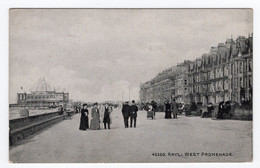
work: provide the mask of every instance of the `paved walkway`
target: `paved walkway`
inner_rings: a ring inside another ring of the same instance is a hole
[[[248,161],[252,160],[252,121],[220,120],[203,119],[198,117],[188,117],[180,116],[177,120],[173,119],[166,120],[163,113],[157,113],[156,120],[146,120],[146,112],[138,112],[137,128],[124,128],[123,123],[123,119],[120,110],[116,109],[113,113],[113,123],[110,130],[97,130],[79,131],[79,126],[80,114],[75,115],[72,120],[65,120],[42,132],[34,137],[27,140],[27,142],[10,149],[10,161],[22,163],[77,163],[110,162],[200,162],[211,161],[215,162],[220,161],[235,161]],[[209,156],[209,154],[202,156],[202,153],[231,153],[232,156]],[[166,156],[152,156],[160,153]],[[185,152],[190,152],[189,156],[185,156]]]

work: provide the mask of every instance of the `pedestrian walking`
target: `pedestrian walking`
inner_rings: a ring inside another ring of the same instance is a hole
[[[92,119],[91,120],[90,129],[93,130],[99,130],[100,128],[100,115],[98,107],[98,103],[94,103],[94,107],[92,108],[91,115]]]
[[[171,104],[171,109],[173,116],[174,119],[177,119],[178,110],[177,103],[176,103],[174,98],[173,97]]]
[[[122,113],[123,115],[125,128],[128,128],[128,124],[129,126],[128,122],[131,110],[131,108],[128,103],[129,102],[125,102],[125,103],[122,108]]]
[[[64,109],[62,105],[60,105],[59,111],[59,115],[63,115],[64,113]]]
[[[99,104],[98,109],[100,113],[100,121],[104,122],[103,121],[104,117],[104,105],[100,105]],[[101,125],[100,123],[100,129],[103,129],[104,128],[102,123]]]
[[[88,116],[89,113],[87,108],[87,104],[83,104],[83,109],[81,111],[80,124],[79,129],[85,131],[87,129],[89,129],[89,125]]]
[[[232,117],[231,110],[231,105],[230,101],[226,101],[228,102],[225,102],[225,115],[224,119],[225,117],[230,119]]]
[[[137,105],[136,105],[134,100],[132,100],[131,110],[130,117],[130,127],[132,127],[132,123],[134,122],[134,128],[136,128],[136,122],[138,109]]]
[[[152,108],[153,106],[154,116],[155,116],[158,106],[156,102],[153,100],[151,102]]]
[[[217,118],[219,119],[223,119],[223,114],[225,110],[225,105],[224,101],[223,101],[219,103],[218,112]]]
[[[169,119],[172,118],[171,115],[171,103],[170,105],[169,101],[168,99],[165,103],[165,119]]]
[[[110,113],[112,112],[110,107],[109,107],[108,103],[106,103],[104,109],[103,121],[104,125],[104,129],[108,128],[106,127],[107,125],[109,130],[110,128],[110,123],[111,125],[110,120]]]
[[[214,107],[212,103],[209,103],[207,109],[208,113],[208,117],[211,117],[214,110]]]
[[[112,123],[112,116],[113,112],[112,114],[113,110],[113,107],[111,106],[109,106],[110,111],[109,115],[110,121],[110,126]]]

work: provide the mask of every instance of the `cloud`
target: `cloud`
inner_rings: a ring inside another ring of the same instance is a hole
[[[234,38],[240,35],[246,35],[253,31],[252,11],[245,9],[124,9],[120,10],[116,9],[19,9],[10,11],[10,74],[10,102],[16,102],[16,94],[20,87],[28,88],[41,77],[45,76],[48,81],[52,86],[66,88],[70,93],[72,99],[76,100],[99,101],[109,99],[118,100],[122,100],[122,91],[127,99],[130,86],[133,98],[138,100],[139,89],[140,83],[144,82],[152,78],[161,71],[166,68],[188,59],[193,60],[206,52],[209,52],[211,46],[216,46],[219,42],[223,42],[232,35]]]

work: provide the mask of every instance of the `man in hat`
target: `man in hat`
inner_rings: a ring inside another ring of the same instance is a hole
[[[132,127],[132,124],[134,120],[134,128],[136,128],[136,121],[138,108],[137,105],[136,105],[134,100],[132,100],[131,110],[130,117],[130,127]]]
[[[60,109],[59,114],[62,115],[64,114],[64,109],[62,105],[60,105],[59,111]]]
[[[124,106],[123,104],[122,113],[123,115],[125,128],[128,128],[128,122],[130,114],[132,109],[131,110],[131,106],[129,106],[128,102],[125,102]]]

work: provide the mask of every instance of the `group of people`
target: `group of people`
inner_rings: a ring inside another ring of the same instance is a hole
[[[219,119],[223,119],[227,117],[229,114],[229,118],[231,117],[230,115],[231,105],[230,101],[225,102],[223,101],[219,103],[217,118]]]
[[[136,128],[137,116],[138,109],[137,105],[136,105],[134,100],[132,100],[132,104],[130,105],[129,106],[129,102],[125,102],[125,104],[123,104],[122,111],[122,116],[123,114],[125,128],[128,128],[129,126],[129,116],[130,118],[130,127],[132,127],[133,126],[133,122],[134,124],[134,128]]]
[[[216,118],[219,119],[224,119],[231,118],[232,116],[231,112],[230,114],[231,107],[231,103],[232,102],[228,101],[227,102],[221,101],[218,106],[218,110],[216,114]],[[207,111],[206,111],[202,113],[202,118],[205,118],[212,117],[214,111],[214,107],[212,103],[208,103],[207,107]]]
[[[90,127],[89,124],[89,113],[88,106],[87,104],[83,104],[83,108],[81,110],[80,124],[79,129],[84,131],[88,129],[93,130],[100,130],[101,128],[101,119],[99,118],[103,118],[104,129],[110,129],[110,126],[112,122],[111,114],[114,108],[107,103],[106,103],[104,107],[101,106],[101,108],[98,107],[98,103],[94,103],[93,107],[91,110],[91,114]],[[124,120],[124,124],[125,128],[129,128],[129,117],[130,119],[130,127],[135,127],[136,129],[138,107],[133,99],[131,104],[130,106],[129,102],[125,102],[122,107],[122,113]]]
[[[203,118],[207,118],[212,117],[212,113],[214,109],[214,107],[212,103],[208,103],[207,107],[207,111],[203,112],[201,117]]]
[[[170,119],[172,118],[177,119],[178,109],[177,102],[176,104],[175,99],[172,99],[171,103],[168,99],[165,103],[165,111],[164,109],[165,113],[165,119]]]
[[[112,123],[111,114],[113,110],[113,107],[109,106],[107,102],[103,108],[98,108],[98,103],[94,103],[94,105],[92,109],[91,110],[91,116],[90,127],[89,124],[89,116],[88,106],[87,104],[83,104],[83,108],[81,110],[80,126],[79,127],[80,130],[84,131],[88,129],[93,130],[100,130],[101,128],[100,122],[101,124],[100,115],[101,117],[100,113],[104,114],[103,115],[103,119],[104,129],[110,129],[110,124]]]
[[[87,104],[83,104],[83,108],[81,110],[80,126],[79,129],[84,131],[88,129],[93,130],[98,130],[102,128],[101,121],[104,125],[104,129],[110,129],[110,126],[112,122],[111,115],[113,109],[114,108],[107,103],[104,106],[98,107],[98,103],[94,103],[94,104],[91,110],[91,114],[90,127],[89,124],[89,115],[88,106]],[[123,104],[122,109],[122,113],[124,121],[124,125],[126,129],[129,127],[129,118],[130,120],[130,127],[132,127],[136,128],[137,122],[137,117],[138,107],[135,102],[136,101],[132,100],[131,105],[128,101]],[[176,102],[174,98],[172,98],[170,102],[168,98],[164,104],[165,118],[166,119],[172,119],[170,118],[176,119],[180,108]],[[229,101],[227,102],[220,102],[219,105],[217,114],[216,118],[219,119],[223,119],[229,117],[231,117],[230,111],[231,109],[231,105]],[[207,111],[203,112],[201,117],[206,118],[211,117],[214,110],[214,107],[212,103],[208,103],[207,107]],[[153,111],[155,117],[155,113],[157,106],[157,104],[153,101],[150,103],[146,104],[146,108],[144,105],[144,109],[147,111]],[[63,108],[60,109],[61,113],[65,112],[64,111]],[[78,108],[79,112],[80,108]],[[102,121],[101,120],[102,117]]]

